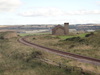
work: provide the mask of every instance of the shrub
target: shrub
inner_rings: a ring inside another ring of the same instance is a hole
[[[42,53],[39,51],[34,51],[36,52],[32,52],[28,58],[27,57],[26,62],[28,62],[35,58],[41,58],[42,57]]]
[[[36,38],[33,38],[34,41]]]
[[[86,39],[82,39],[79,37],[71,37],[73,38],[69,38],[65,39],[65,41],[69,41],[80,42],[84,42],[85,40]]]
[[[31,55],[32,58],[37,58],[41,56],[43,54],[39,51],[34,51],[36,52],[32,52]]]
[[[85,35],[85,37],[89,37],[95,34],[92,32],[90,33]]]
[[[52,39],[52,36],[46,36],[43,38],[48,39]]]
[[[70,45],[69,49],[70,48],[72,48],[76,46],[74,45]]]
[[[4,38],[2,35],[0,38],[1,39],[3,40]]]

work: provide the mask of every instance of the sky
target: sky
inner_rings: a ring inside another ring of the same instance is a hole
[[[100,0],[0,0],[0,25],[19,25],[26,24],[24,25],[29,24],[63,24],[65,22],[69,22],[69,24],[80,24],[93,23],[100,24]]]

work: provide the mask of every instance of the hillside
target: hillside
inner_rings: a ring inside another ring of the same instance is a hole
[[[79,62],[71,59],[66,59],[60,56],[55,55],[55,54],[44,52],[45,51],[34,49],[36,48],[29,47],[20,43],[17,40],[21,37],[13,37],[5,39],[0,38],[0,75],[97,75],[94,73],[99,73],[99,69],[100,69],[98,66],[93,67],[93,65],[87,65],[88,67],[86,71],[86,66],[84,66],[86,64],[84,64]],[[0,37],[1,35],[2,34],[2,36],[6,35],[6,33],[1,33],[0,32]],[[77,63],[78,64],[73,64],[73,63]],[[78,66],[76,65],[81,64]],[[81,66],[83,65],[83,67]],[[84,69],[82,68],[84,67]]]

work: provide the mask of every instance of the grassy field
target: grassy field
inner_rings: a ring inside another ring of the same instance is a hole
[[[17,35],[22,36],[30,36],[43,35],[47,35],[52,34],[50,32],[46,33],[48,32],[44,33],[31,33],[33,34],[29,33],[20,33]],[[85,37],[86,34],[89,34],[87,33],[84,33],[75,35],[70,34],[69,36],[58,36],[59,38],[64,39],[73,37],[77,36],[81,37]]]
[[[87,33],[83,34],[81,34],[74,36],[76,35],[72,36],[58,36],[48,35],[34,36],[29,38],[28,40],[32,42],[33,40],[34,43],[42,45],[48,47],[60,50],[67,52],[75,53],[81,55],[83,55],[91,57],[100,59],[100,38],[99,40],[100,34],[98,33],[100,32],[96,33],[89,37],[85,37],[86,34],[87,36]],[[34,38],[36,39],[33,39]],[[70,39],[71,38],[73,39]]]
[[[96,32],[92,35],[87,37],[84,37],[88,34],[89,34],[91,33],[80,34],[73,37],[66,36],[67,38],[64,37],[65,38],[61,38],[63,37],[63,36],[46,35],[32,36],[27,39],[28,41],[44,46],[51,48],[56,49],[67,52],[75,53],[81,55],[95,58],[100,59],[100,38],[99,40],[100,34],[99,34],[100,32]],[[83,64],[82,62],[81,67],[86,70],[91,70],[91,67],[93,72],[96,71],[96,67],[90,66],[86,67],[88,66],[86,65],[85,64],[83,68]],[[69,65],[75,64],[75,66],[79,67],[80,63],[72,61],[73,62],[67,62],[68,66]],[[98,68],[98,72],[100,73],[100,68]],[[67,61],[62,61],[65,62]],[[60,38],[58,37],[62,37]],[[88,65],[90,65],[89,63]],[[80,36],[82,37],[79,37]]]
[[[82,65],[84,64],[79,62],[68,58],[69,59],[66,59],[60,56],[40,50],[30,47],[27,46],[22,44],[17,41],[20,37],[15,37],[17,38],[12,38],[6,39],[0,38],[0,75],[83,75],[81,74],[85,75],[97,75],[93,73],[99,73],[99,67],[91,67],[92,65],[85,64],[83,65],[87,65],[85,66]],[[48,59],[48,61],[46,60],[48,63],[42,61],[41,62],[41,58],[42,60],[47,59]],[[54,64],[58,64],[59,66],[54,65]],[[81,69],[81,68],[83,68],[82,72]],[[85,69],[86,67],[87,69],[87,70]],[[5,32],[4,35],[6,34]],[[48,64],[50,63],[51,63],[52,64]],[[76,63],[78,64],[73,64]],[[94,72],[93,71],[91,70],[94,70]],[[59,64],[60,62],[60,66]],[[63,66],[64,64],[64,68]],[[90,72],[91,71],[93,72]],[[84,71],[84,74],[83,73]]]
[[[87,33],[83,33],[81,34],[71,35],[61,36],[57,36],[61,39],[65,39],[74,37],[78,37],[78,36],[82,38],[85,37],[86,34],[89,34]]]

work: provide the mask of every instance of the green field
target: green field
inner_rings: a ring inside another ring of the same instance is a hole
[[[85,37],[86,34],[89,34],[87,33],[81,33],[83,34],[78,34],[70,36],[71,35],[62,36],[58,36],[59,38],[64,39],[75,37],[79,37],[78,36],[82,38]]]
[[[55,36],[60,38],[62,39],[65,39],[75,37],[79,36],[80,37],[85,37],[86,34],[89,34],[87,33],[81,33],[83,34],[72,35],[68,35],[64,36],[66,35],[62,36]],[[17,35],[24,36],[29,36],[42,35],[48,35],[52,33],[32,33],[34,34],[28,33],[20,33]]]

